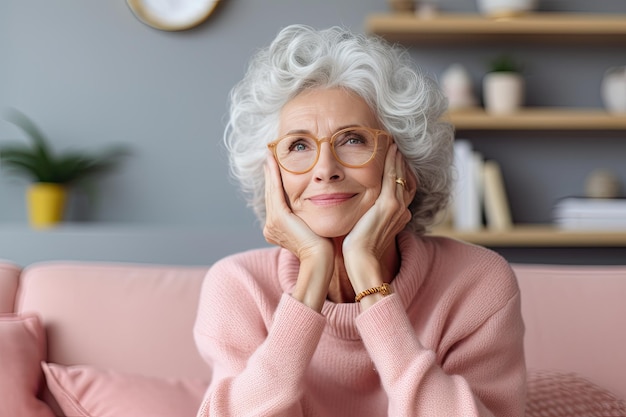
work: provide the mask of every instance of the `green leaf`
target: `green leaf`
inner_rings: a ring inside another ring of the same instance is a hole
[[[509,55],[500,55],[491,61],[490,66],[490,72],[522,72],[522,65]]]
[[[98,155],[71,151],[55,156],[52,151],[47,139],[30,119],[18,110],[10,109],[6,114],[6,118],[26,133],[31,142],[30,146],[22,144],[0,144],[0,167],[18,175],[26,175],[31,181],[65,184],[78,181],[90,176],[102,174],[115,168],[123,158],[131,154],[127,147],[119,146],[111,148]]]

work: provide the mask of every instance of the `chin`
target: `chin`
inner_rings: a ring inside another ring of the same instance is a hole
[[[314,231],[318,236],[331,239],[338,238],[346,236],[349,232],[350,231],[343,233],[339,232],[336,230],[332,231],[328,230],[330,231]]]
[[[319,236],[327,238],[337,238],[346,236],[350,232],[354,226],[353,222],[348,223],[343,221],[341,224],[334,223],[330,224],[319,224],[319,222],[313,223],[314,224],[309,223],[309,226],[312,230],[315,233]]]
[[[353,228],[358,221],[362,214],[363,213],[351,213],[347,215],[344,213],[340,214],[334,213],[330,215],[317,212],[312,214],[311,212],[297,214],[309,227],[314,233],[321,237],[330,238],[337,238],[346,236]]]

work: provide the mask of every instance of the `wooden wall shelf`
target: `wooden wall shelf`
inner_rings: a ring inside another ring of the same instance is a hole
[[[454,43],[459,45],[478,42],[507,43],[518,41],[531,42],[585,43],[626,44],[626,15],[612,14],[563,13],[542,12],[507,18],[492,18],[477,14],[451,14],[445,13],[437,14],[432,17],[421,17],[411,14],[392,13],[388,14],[371,14],[365,22],[366,31],[380,35],[391,41],[416,44]]]
[[[448,114],[449,119],[455,126],[456,130],[595,130],[626,130],[626,114],[613,114],[601,109],[555,108],[525,108],[511,115],[490,115],[481,108],[453,111]]]
[[[413,45],[431,46],[446,45],[473,47],[480,43],[491,44],[531,43],[542,44],[564,44],[578,46],[583,44],[621,46],[626,45],[626,14],[603,14],[538,12],[505,19],[490,18],[479,14],[464,14],[442,13],[426,18],[411,14],[372,14],[366,19],[365,27],[368,32],[379,35],[390,41]],[[566,108],[524,108],[514,114],[498,116],[488,114],[481,108],[460,111],[451,111],[446,115],[458,130],[509,130],[514,131],[545,130],[626,131],[626,114],[611,114],[602,109]],[[626,230],[618,231],[564,230],[555,226],[523,224],[506,231],[490,231],[486,229],[464,232],[448,229],[436,229],[432,234],[446,236],[489,247],[572,247],[626,247]]]
[[[460,231],[449,229],[435,229],[431,234],[450,237],[476,244],[491,247],[619,247],[626,247],[626,231],[592,231],[583,230],[577,231],[560,229],[556,227],[547,225],[519,225],[510,230],[502,231],[479,230],[475,231]]]

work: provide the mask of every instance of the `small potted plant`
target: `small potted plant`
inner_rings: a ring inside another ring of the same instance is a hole
[[[51,226],[61,221],[64,213],[69,187],[87,178],[110,171],[120,162],[121,158],[129,154],[128,150],[124,146],[113,147],[97,155],[74,151],[67,151],[63,153],[54,153],[47,139],[30,119],[18,110],[11,109],[6,112],[5,119],[18,127],[27,134],[30,144],[25,144],[20,142],[8,143],[0,143],[0,168],[13,174],[25,176],[32,183],[27,190],[27,196],[29,219],[31,225],[38,228]]]
[[[483,77],[483,96],[485,109],[488,113],[497,114],[509,114],[514,112],[523,106],[525,97],[525,83],[521,71],[521,67],[510,55],[501,55],[492,61],[489,72]]]

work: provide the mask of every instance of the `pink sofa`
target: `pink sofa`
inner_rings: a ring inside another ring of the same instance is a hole
[[[0,416],[44,416],[151,417],[194,416],[212,372],[195,350],[192,331],[200,286],[207,268],[137,264],[73,262],[50,262],[34,264],[23,269],[9,262],[0,262]],[[526,347],[529,372],[528,416],[626,416],[623,400],[626,393],[626,267],[589,267],[514,265],[522,293],[523,313],[527,328]]]

